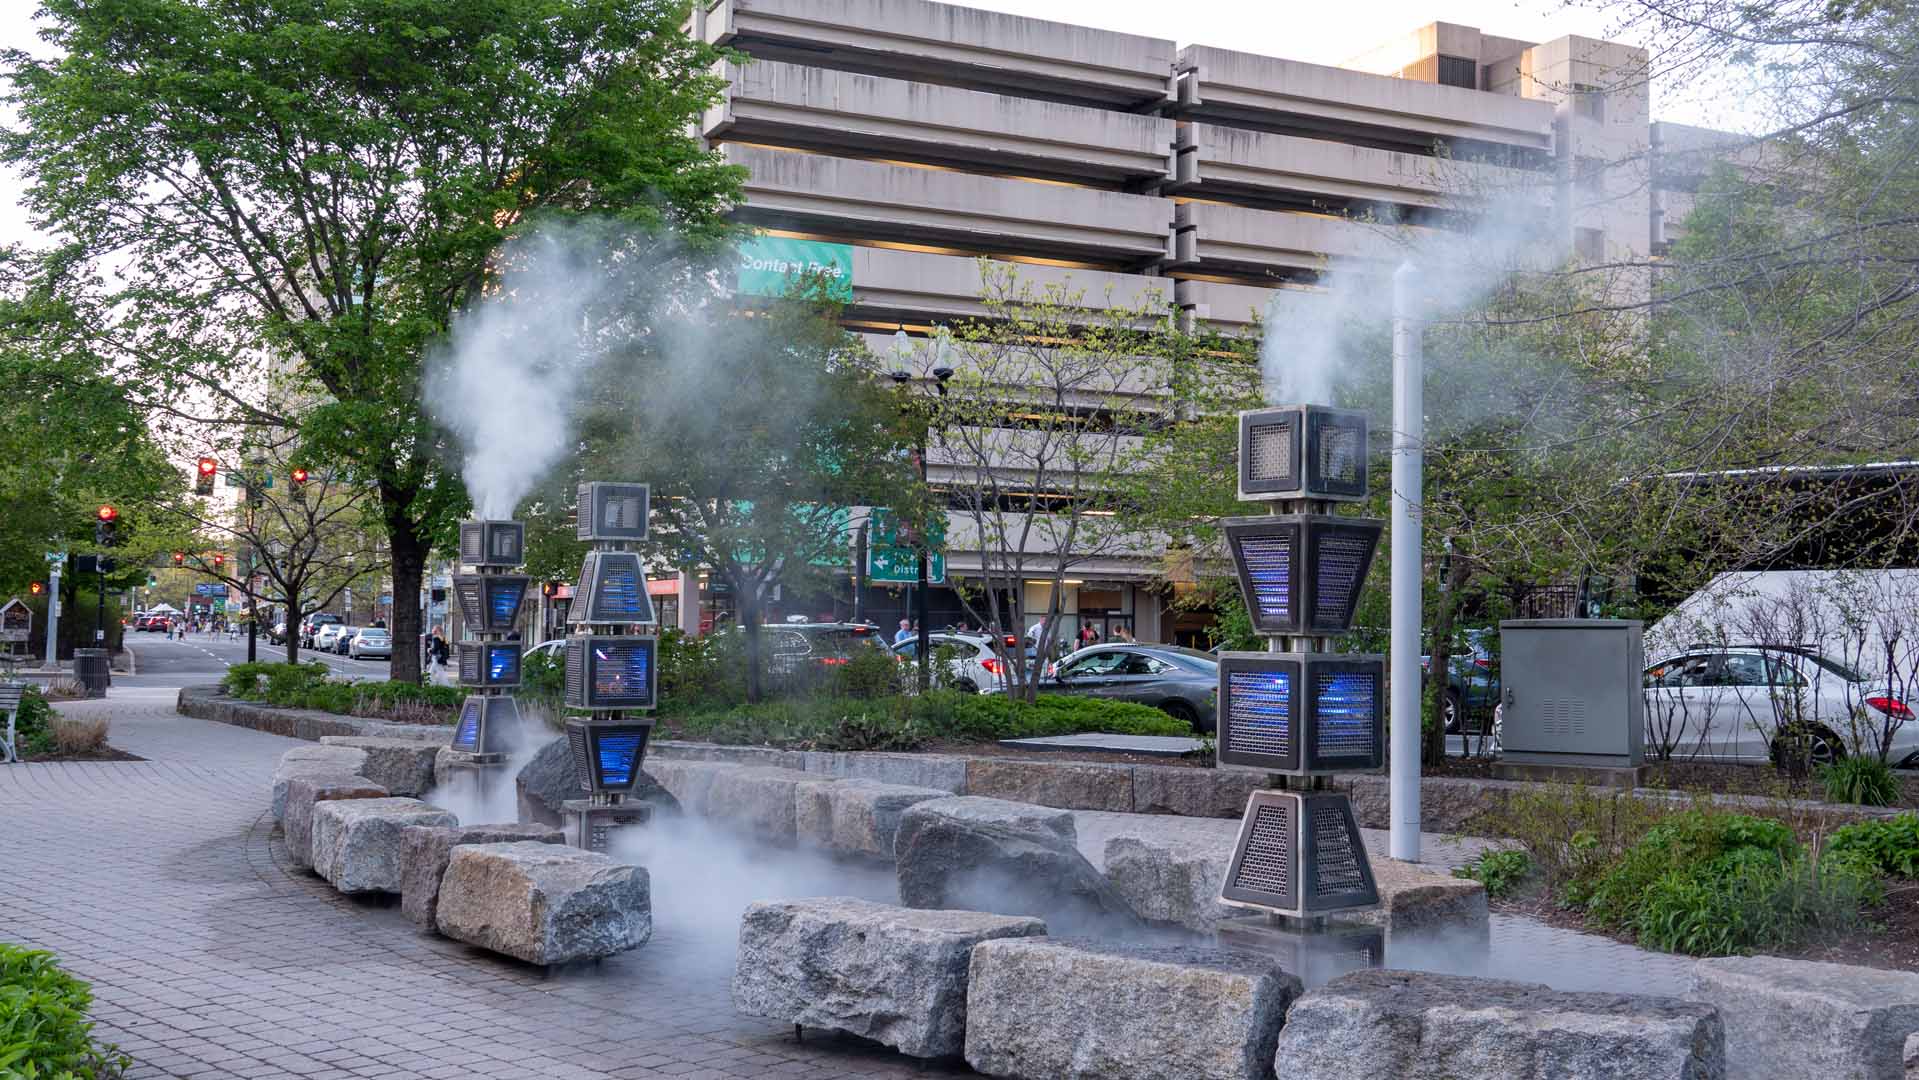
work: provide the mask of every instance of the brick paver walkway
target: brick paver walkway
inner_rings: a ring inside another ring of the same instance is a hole
[[[0,818],[8,841],[0,854],[0,937],[51,949],[94,986],[99,1033],[136,1057],[135,1077],[304,1077],[316,1080],[482,1077],[596,1078],[689,1077],[928,1077],[964,1072],[949,1065],[926,1068],[858,1040],[809,1032],[803,1044],[786,1027],[736,1016],[727,997],[737,908],[777,880],[801,894],[849,893],[891,900],[891,874],[774,852],[725,858],[694,841],[692,855],[671,868],[654,867],[656,932],[649,945],[587,970],[552,976],[411,928],[392,906],[344,899],[315,877],[287,867],[267,809],[271,768],[292,740],[176,715],[172,691],[117,685],[109,701],[60,706],[73,714],[110,714],[114,743],[148,762],[0,766]],[[1616,989],[1668,989],[1683,962],[1517,919],[1495,919],[1493,974],[1550,979],[1535,963],[1595,974]]]
[[[135,1077],[305,1077],[317,1080],[479,1077],[575,1078],[726,1077],[922,1077],[952,1070],[924,1070],[882,1048],[811,1032],[797,1044],[789,1027],[737,1017],[728,1000],[731,945],[661,923],[649,945],[589,970],[555,977],[414,929],[393,909],[338,897],[324,882],[286,867],[266,809],[272,763],[294,741],[172,714],[170,693],[116,691],[108,702],[61,706],[72,713],[110,712],[115,743],[149,762],[0,766],[0,813],[9,840],[0,855],[0,936],[57,952],[68,967],[94,984],[99,1032],[137,1058]],[[870,876],[851,871],[839,878],[850,890],[873,884]]]

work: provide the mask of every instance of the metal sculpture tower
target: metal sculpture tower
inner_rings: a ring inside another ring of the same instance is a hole
[[[607,851],[617,830],[645,825],[652,807],[624,799],[639,784],[646,746],[654,721],[643,713],[655,707],[657,688],[657,637],[645,632],[657,623],[639,555],[627,546],[646,539],[650,493],[648,485],[593,482],[579,486],[576,536],[594,543],[584,560],[568,622],[572,630],[565,645],[565,707],[588,715],[568,717],[565,731],[586,798],[563,803],[562,823],[568,844],[590,850]]]
[[[459,524],[459,552],[462,569],[472,571],[455,575],[454,587],[465,627],[475,638],[457,643],[457,683],[474,691],[463,702],[452,739],[450,767],[456,772],[471,774],[480,797],[487,798],[490,786],[502,777],[510,754],[521,745],[521,716],[511,690],[521,682],[521,643],[507,638],[515,629],[529,578],[512,572],[524,562],[524,524],[516,521],[474,520]]]

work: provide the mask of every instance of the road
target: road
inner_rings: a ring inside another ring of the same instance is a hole
[[[246,661],[247,645],[244,635],[230,640],[223,634],[190,633],[183,639],[169,639],[160,633],[128,633],[125,639],[136,655],[135,675],[114,674],[114,686],[175,686],[217,682],[229,666]],[[383,679],[388,676],[389,662],[383,659],[355,660],[340,656],[303,649],[299,653],[301,662],[319,661],[327,665],[335,677],[347,679]],[[264,637],[258,641],[257,656],[261,662],[284,662],[284,648],[270,644]]]

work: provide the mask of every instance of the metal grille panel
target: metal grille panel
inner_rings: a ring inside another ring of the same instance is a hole
[[[1235,541],[1251,593],[1247,598],[1253,606],[1255,620],[1262,622],[1288,622],[1292,620],[1293,582],[1292,577],[1293,555],[1293,536],[1287,532],[1272,535],[1243,537]]]
[[[478,697],[469,697],[463,702],[457,727],[451,744],[454,749],[472,753],[479,752],[479,731],[484,700]]]
[[[582,790],[593,791],[593,777],[591,756],[589,750],[587,734],[583,726],[576,724],[569,724],[567,734],[576,772]]]
[[[1227,675],[1226,720],[1226,738],[1234,752],[1267,754],[1284,757],[1293,753],[1293,726],[1292,673],[1285,671],[1256,672],[1238,671]]]
[[[564,701],[566,705],[578,708],[586,708],[586,643],[584,639],[569,640],[565,647],[564,680]]]
[[[1363,855],[1356,850],[1344,814],[1327,812],[1331,807],[1316,807],[1320,812],[1312,814],[1312,827],[1315,846],[1315,856],[1312,869],[1315,896],[1323,898],[1349,894],[1366,890],[1369,885],[1368,875],[1358,862]]]
[[[1263,485],[1286,482],[1294,476],[1296,467],[1293,457],[1294,425],[1289,421],[1252,424],[1249,428],[1247,474],[1250,481]]]
[[[1342,424],[1326,423],[1319,428],[1317,442],[1318,460],[1318,478],[1325,483],[1350,486],[1361,481],[1363,457],[1361,442],[1363,430]]]
[[[1342,632],[1351,628],[1356,606],[1379,539],[1378,532],[1367,533],[1347,528],[1309,528],[1308,533],[1313,551],[1313,576],[1314,606],[1311,622],[1314,629]]]
[[[1256,807],[1233,884],[1234,889],[1262,892],[1282,896],[1290,894],[1293,878],[1294,818],[1289,805],[1268,803]]]
[[[1316,673],[1314,720],[1317,726],[1316,756],[1331,758],[1370,756],[1376,744],[1376,727],[1380,715],[1377,679],[1369,673],[1359,672],[1321,671]]]

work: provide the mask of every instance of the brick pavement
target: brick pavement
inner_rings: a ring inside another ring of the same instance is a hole
[[[736,1017],[728,999],[734,920],[727,911],[711,910],[702,929],[673,914],[707,902],[707,889],[730,887],[734,901],[772,876],[808,893],[841,892],[891,900],[888,872],[811,862],[805,873],[778,864],[803,857],[773,853],[727,861],[704,853],[655,876],[657,931],[649,945],[590,969],[552,976],[414,929],[390,905],[342,898],[320,880],[288,866],[266,810],[272,765],[293,740],[176,715],[171,689],[117,686],[108,701],[62,704],[64,712],[110,715],[113,743],[150,761],[0,767],[0,819],[10,840],[0,862],[0,936],[54,950],[71,969],[94,984],[99,1033],[136,1057],[135,1077],[441,1080],[452,1077],[633,1078],[656,1077],[919,1077],[956,1074],[954,1067],[925,1067],[856,1039],[811,1033],[799,1044],[788,1027]],[[1494,940],[1513,943],[1508,960],[1551,956],[1556,966],[1663,980],[1674,960],[1522,920],[1495,920]],[[700,896],[672,895],[674,876]]]

